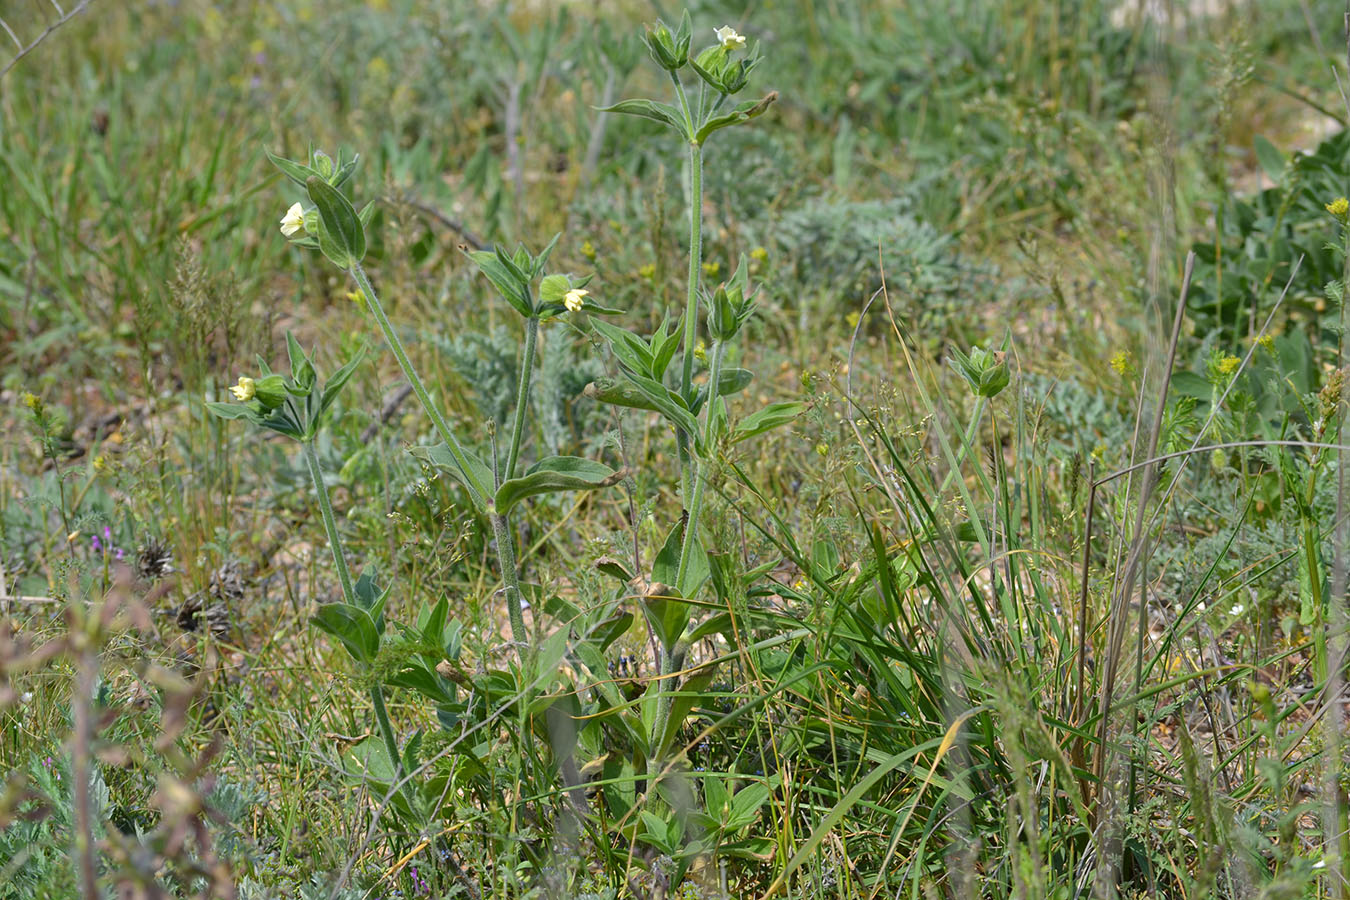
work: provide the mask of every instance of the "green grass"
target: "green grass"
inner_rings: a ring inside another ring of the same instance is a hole
[[[725,23],[763,44],[747,97],[779,92],[764,116],[712,136],[703,153],[701,275],[712,290],[745,260],[758,308],[736,337],[704,354],[756,378],[727,401],[728,430],[775,401],[804,405],[792,423],[741,442],[715,438],[699,466],[660,414],[602,403],[588,384],[621,375],[616,346],[579,314],[543,322],[532,389],[519,404],[522,323],[459,245],[540,248],[561,231],[546,272],[569,274],[643,340],[686,308],[690,182],[680,140],[654,122],[596,111],[627,97],[674,98],[640,38],[645,21],[679,22],[679,8],[411,3],[184,3],[89,6],[0,78],[0,898],[101,896],[138,887],[153,896],[402,897],[1335,897],[1350,866],[1339,710],[1346,594],[1340,381],[1345,225],[1324,209],[1350,182],[1350,142],[1305,138],[1309,117],[1346,115],[1329,64],[1345,78],[1340,19],[1285,0],[1163,27],[1115,23],[1103,2],[701,4],[691,8],[695,52]],[[304,160],[310,147],[364,155],[347,193],[376,204],[363,265],[431,400],[469,452],[505,461],[518,411],[521,468],[553,454],[599,460],[627,476],[601,491],[538,494],[498,519],[420,448],[442,440],[346,275],[276,233],[284,211],[307,192],[278,175],[263,151]],[[209,414],[239,375],[285,367],[288,332],[312,355],[321,381],[366,348],[313,449],[354,575],[369,565],[390,588],[373,654],[353,657],[313,616],[371,599],[340,584],[305,452],[280,436]],[[694,507],[709,563],[702,589],[680,567],[682,508]],[[26,45],[59,14],[23,0],[0,15]],[[512,643],[504,543],[519,562],[528,641]],[[1009,385],[979,392],[996,374],[973,347],[1001,350]],[[1197,253],[1180,330],[1171,334],[1189,249]],[[399,760],[392,759],[371,705],[386,703]],[[686,641],[648,626],[665,609]]]

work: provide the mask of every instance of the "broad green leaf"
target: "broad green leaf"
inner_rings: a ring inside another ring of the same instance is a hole
[[[365,348],[361,347],[351,360],[332,375],[324,385],[319,412],[321,416],[329,409],[364,357]]]
[[[671,701],[665,732],[660,738],[655,749],[656,758],[663,757],[680,733],[685,719],[699,701],[703,699],[703,692],[713,680],[715,672],[709,667],[688,676],[681,682]],[[667,691],[673,682],[668,681],[655,683],[659,685],[664,684]]]
[[[257,413],[247,405],[222,402],[207,402],[205,405],[209,412],[221,418],[231,420],[242,418],[257,418]]]
[[[375,623],[377,633],[383,634],[385,625],[383,611],[389,592],[388,586],[382,589],[378,585],[376,572],[368,568],[361,573],[353,587],[357,604],[363,608]]]
[[[682,113],[673,106],[645,99],[629,99],[598,111],[611,112],[651,119],[668,125],[687,138],[691,137],[687,131]]]
[[[749,386],[753,379],[753,372],[739,367],[720,370],[718,379],[719,387],[718,396],[725,396],[737,393]],[[701,408],[707,397],[708,391],[708,385],[704,384],[699,390],[698,395],[693,407],[695,414]]]
[[[566,275],[554,274],[543,278],[540,283],[538,293],[539,299],[544,302],[561,302],[568,291],[572,289],[571,281]]]
[[[320,249],[335,262],[339,262],[329,248],[325,248],[325,232],[328,240],[346,256],[347,261],[343,267],[350,268],[359,263],[365,256],[366,246],[364,231],[361,221],[350,201],[338,190],[315,174],[307,179],[306,187],[310,197],[319,211],[323,226],[320,233]]]
[[[792,401],[771,404],[741,419],[732,431],[731,438],[732,443],[743,441],[789,423],[802,414],[808,406],[804,403]]]
[[[410,452],[414,457],[432,464],[452,475],[473,494],[480,489],[489,489],[494,483],[493,471],[485,462],[470,450],[463,448],[464,461],[467,465],[472,477],[465,476],[464,468],[446,443],[442,442],[438,445],[413,447]]]
[[[634,374],[650,378],[654,375],[654,356],[645,341],[628,331],[600,320],[591,323],[597,332],[604,337],[619,360]]]
[[[651,351],[653,358],[652,373],[654,378],[660,381],[678,348],[681,338],[677,322],[675,327],[669,327],[669,320],[663,320],[654,333],[650,342]]]
[[[1254,139],[1254,147],[1257,160],[1265,174],[1273,181],[1278,182],[1285,169],[1285,160],[1283,156],[1273,143],[1263,136],[1257,135]]]
[[[745,101],[739,104],[731,111],[725,114],[712,118],[702,126],[694,137],[694,143],[703,144],[709,136],[716,131],[761,115],[771,104],[777,100],[778,92],[774,91],[757,101]]]
[[[731,829],[736,830],[751,824],[758,818],[759,811],[771,794],[768,785],[763,782],[753,782],[740,790],[731,799],[731,817],[727,824]]]
[[[516,311],[527,318],[535,314],[528,300],[527,286],[523,278],[517,276],[518,270],[508,261],[503,261],[500,254],[492,251],[473,251],[468,254],[475,263]]]
[[[273,155],[269,150],[263,150],[269,161],[291,180],[304,188],[309,177],[319,175],[313,169],[308,166],[294,162],[286,158]]]
[[[650,379],[628,374],[623,379],[599,378],[587,388],[588,395],[607,403],[625,407],[657,411],[679,428],[690,434],[697,433],[697,420],[678,396],[663,385]]]
[[[546,493],[576,490],[593,490],[615,484],[625,476],[622,472],[617,472],[603,463],[572,456],[554,456],[541,460],[531,467],[523,476],[505,481],[497,490],[494,502],[498,513],[505,514],[517,503],[528,497]]]
[[[322,604],[313,619],[314,624],[322,630],[341,641],[351,655],[359,662],[367,664],[374,660],[378,652],[380,639],[375,621],[365,609],[342,602]]]

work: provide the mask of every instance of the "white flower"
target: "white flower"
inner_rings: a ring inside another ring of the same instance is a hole
[[[33,699],[33,695],[32,692],[23,692],[20,697],[20,702],[25,705],[31,703]]]
[[[715,29],[715,35],[722,48],[729,50],[744,47],[746,39],[745,36],[741,35],[733,28],[729,26],[724,26],[719,28]]]
[[[254,379],[244,376],[240,376],[237,385],[228,388],[238,401],[243,402],[247,402],[255,396],[256,388]]]
[[[297,201],[288,209],[280,224],[280,229],[283,234],[288,237],[304,229],[305,219],[303,205]]]
[[[583,307],[583,299],[589,292],[583,289],[575,288],[566,292],[564,299],[564,304],[567,310],[574,312],[580,311]]]

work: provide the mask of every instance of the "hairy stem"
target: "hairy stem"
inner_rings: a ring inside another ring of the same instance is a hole
[[[440,436],[444,440],[464,475],[471,495],[476,504],[487,511],[493,527],[499,565],[505,587],[514,640],[524,647],[525,639],[522,602],[516,565],[513,538],[505,516],[500,516],[491,508],[492,486],[481,484],[468,464],[464,451],[431,399],[422,381],[413,367],[368,278],[360,264],[351,268],[351,275],[362,292],[405,376]],[[513,447],[517,443],[513,435]]]
[[[363,268],[358,264],[354,264],[350,272],[387,341],[412,389],[460,468],[470,492],[476,504],[483,505],[491,495],[489,486],[480,483],[468,463],[464,450],[433,403],[423,383],[413,366],[398,336],[388,318]]]
[[[690,586],[686,584],[693,546],[697,538],[698,524],[706,478],[696,472],[692,499],[689,506],[677,575],[676,586],[682,596],[688,597]],[[705,428],[705,453],[711,453],[714,439],[714,414],[718,398],[717,390],[725,344],[721,341],[715,341],[710,355],[709,386],[709,397],[704,404]]]
[[[498,555],[503,574],[508,612],[513,640],[520,648],[522,659],[528,638],[523,617],[523,599],[519,584],[519,580],[515,558],[514,537],[509,524],[508,517],[493,510],[490,515]]]
[[[351,605],[358,605],[354,585],[342,545],[330,499],[323,478],[321,466],[313,440],[305,440],[303,444],[306,459],[318,499],[322,517],[329,541],[331,551],[341,584],[345,602]],[[401,774],[400,756],[385,704],[382,685],[375,683],[369,688],[378,726],[396,772]]]
[[[515,477],[523,431],[528,407],[528,397],[536,348],[539,323],[537,318],[531,317],[526,321],[525,343],[521,366],[509,454],[503,480],[508,480]]]

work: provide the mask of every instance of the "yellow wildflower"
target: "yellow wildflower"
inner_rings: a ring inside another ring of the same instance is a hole
[[[656,273],[656,267],[654,263],[646,263],[639,267],[638,274],[642,278],[650,280],[654,278]]]
[[[583,308],[584,302],[583,298],[588,295],[588,291],[578,288],[574,288],[566,292],[564,299],[564,304],[567,309],[572,312],[578,312]]]
[[[230,387],[230,391],[239,402],[247,402],[253,398],[256,392],[256,386],[254,380],[246,376],[241,376],[235,386]]]
[[[1325,205],[1326,210],[1335,217],[1345,219],[1350,212],[1350,201],[1346,197],[1342,196]]]
[[[1217,369],[1219,373],[1226,376],[1231,375],[1236,371],[1240,363],[1239,357],[1233,356],[1226,356],[1218,362]]]
[[[703,263],[702,267],[704,274],[710,278],[715,278],[720,271],[720,263],[716,261],[712,261]]]
[[[1111,368],[1119,375],[1123,377],[1131,373],[1133,368],[1129,353],[1123,350],[1113,355],[1110,361]]]
[[[766,248],[762,246],[757,246],[750,254],[751,258],[760,263],[766,262],[769,254]]]
[[[588,240],[583,243],[581,250],[582,255],[589,261],[594,262],[597,256],[597,252],[593,244]]]

